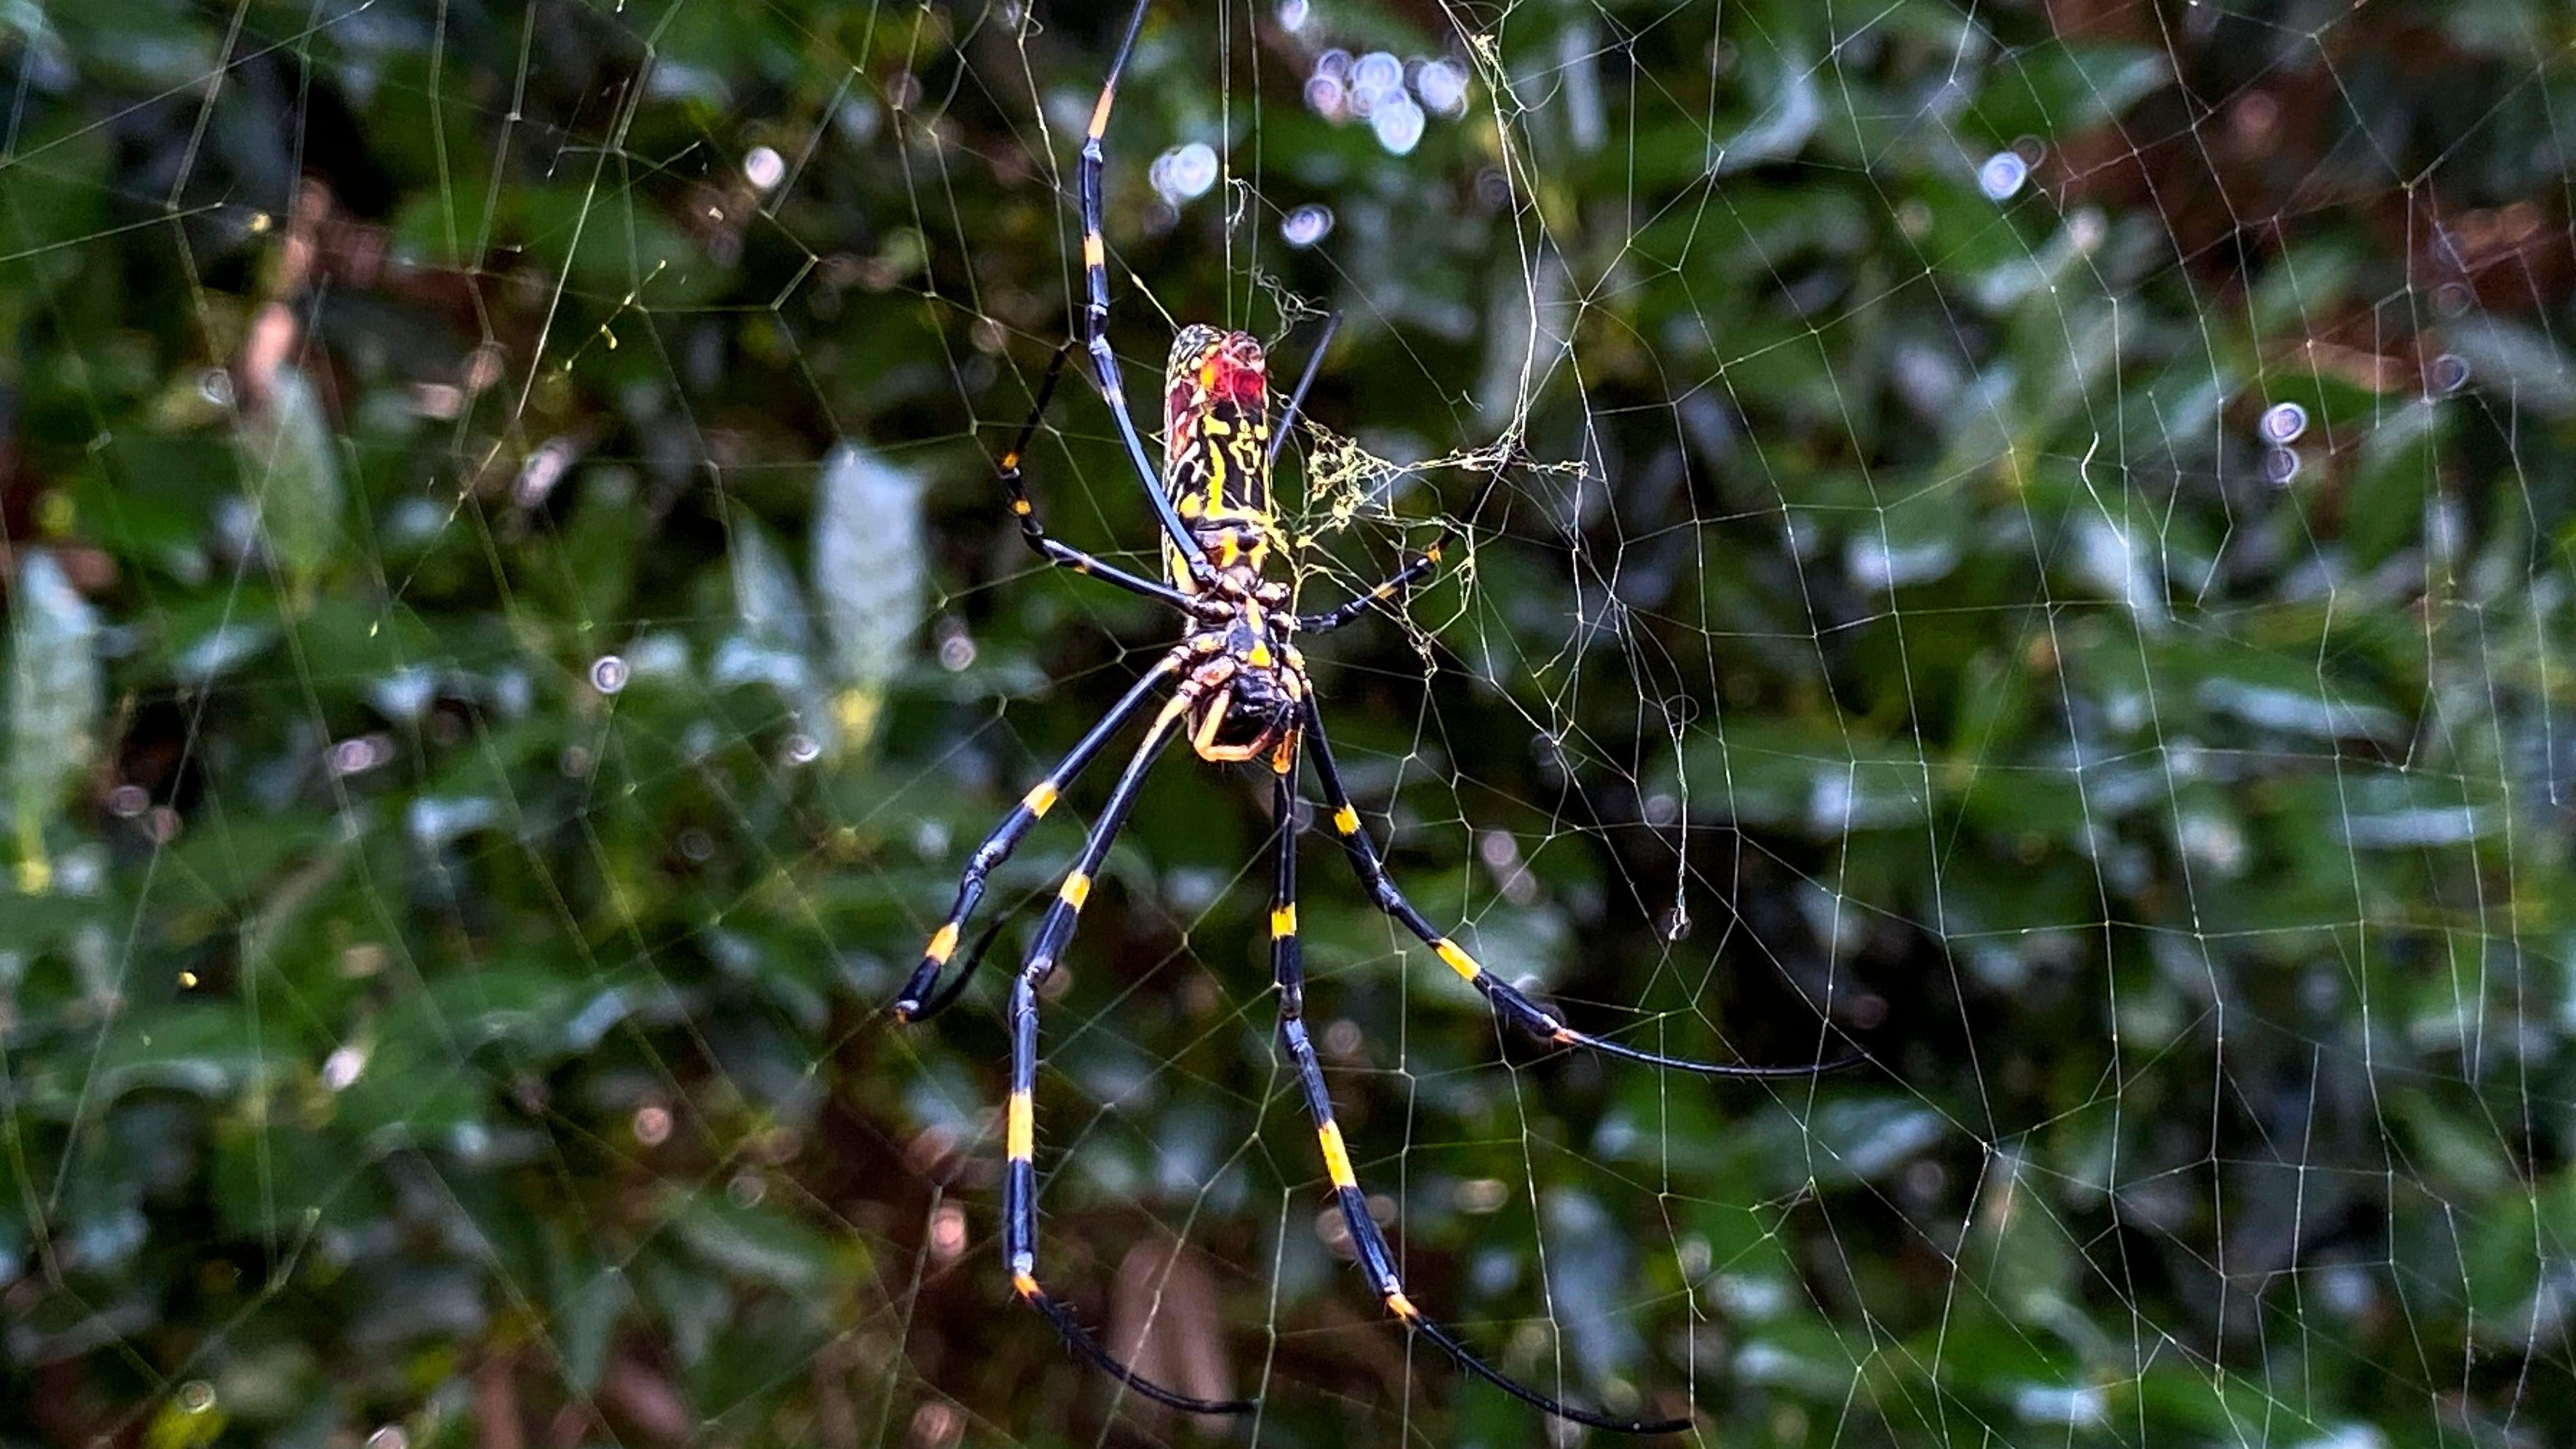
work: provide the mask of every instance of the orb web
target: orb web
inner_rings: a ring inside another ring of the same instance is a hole
[[[2550,6],[1534,3],[1404,10],[1291,0],[1150,12],[1107,138],[1112,339],[1134,380],[1196,319],[1261,334],[1282,388],[1340,315],[1278,479],[1303,607],[1339,602],[1456,524],[1449,568],[1307,652],[1361,816],[1424,913],[1577,1025],[1651,1052],[1773,1063],[1867,1060],[1812,1082],[1717,1083],[1523,1044],[1312,841],[1300,859],[1309,1013],[1355,1163],[1421,1307],[1541,1391],[1626,1414],[1691,1414],[1707,1443],[2541,1444],[2571,1433],[2567,801],[2571,40]],[[84,1442],[583,1443],[1534,1442],[1549,1429],[1386,1322],[1357,1273],[1273,1030],[1266,790],[1178,753],[1160,764],[1046,1000],[1037,1143],[1048,1276],[1115,1349],[1185,1391],[1261,1397],[1248,1429],[1195,1427],[1090,1373],[1008,1295],[996,1253],[1004,977],[1115,769],[1099,764],[996,880],[996,958],[951,1014],[904,1032],[882,1018],[977,840],[1169,642],[1168,617],[1026,554],[990,473],[1083,300],[1072,164],[1119,26],[1071,6],[608,3],[527,10],[335,0],[9,16],[13,105],[0,155],[0,289],[18,345],[6,393],[12,915],[0,962],[1,1435]],[[1048,526],[1114,564],[1156,574],[1160,545],[1099,396],[1067,378],[1026,463]]]

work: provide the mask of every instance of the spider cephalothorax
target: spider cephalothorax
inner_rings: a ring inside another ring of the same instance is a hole
[[[1163,580],[1121,569],[1049,536],[1037,519],[1019,466],[1073,343],[1055,353],[1029,415],[997,468],[1027,544],[1048,560],[1166,604],[1190,621],[1183,636],[1020,802],[972,856],[951,909],[892,1008],[899,1020],[920,1021],[953,1002],[1000,926],[989,927],[940,986],[989,877],[1058,801],[1061,792],[1120,729],[1168,690],[1036,929],[1010,993],[1011,1083],[1005,1122],[1002,1252],[1015,1294],[1047,1316],[1070,1345],[1118,1381],[1159,1402],[1198,1413],[1246,1412],[1250,1402],[1194,1399],[1142,1377],[1103,1347],[1038,1280],[1034,1102],[1040,985],[1054,970],[1151,763],[1185,726],[1195,753],[1211,761],[1265,760],[1271,777],[1277,872],[1270,924],[1280,1035],[1315,1128],[1326,1176],[1361,1269],[1387,1310],[1471,1372],[1551,1414],[1583,1424],[1634,1432],[1680,1432],[1689,1420],[1626,1421],[1570,1406],[1496,1370],[1410,1301],[1385,1234],[1369,1211],[1302,1016],[1303,973],[1296,914],[1297,760],[1310,760],[1336,837],[1371,899],[1479,993],[1504,1023],[1536,1040],[1711,1076],[1809,1075],[1833,1064],[1774,1068],[1696,1061],[1649,1052],[1569,1027],[1432,925],[1394,885],[1335,767],[1313,690],[1291,637],[1340,628],[1429,574],[1457,533],[1452,524],[1419,556],[1370,590],[1318,615],[1295,615],[1291,585],[1267,573],[1288,551],[1273,514],[1271,467],[1315,370],[1313,361],[1273,428],[1264,349],[1252,335],[1195,324],[1180,329],[1168,361],[1165,384],[1165,466],[1158,478],[1125,403],[1119,362],[1107,336],[1109,289],[1102,221],[1103,136],[1117,84],[1147,7],[1139,0],[1085,136],[1078,173],[1086,295],[1082,341],[1121,442],[1163,529]],[[1504,475],[1498,466],[1468,508],[1473,516]],[[1329,321],[1314,353],[1318,362],[1333,333]]]

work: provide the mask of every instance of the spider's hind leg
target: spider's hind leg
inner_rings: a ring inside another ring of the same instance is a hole
[[[1318,708],[1311,694],[1306,703],[1304,730],[1327,802],[1332,807],[1332,823],[1353,869],[1377,906],[1425,943],[1452,970],[1485,997],[1502,1020],[1538,1042],[1583,1048],[1631,1061],[1713,1077],[1736,1078],[1814,1077],[1861,1061],[1858,1053],[1812,1064],[1774,1065],[1711,1062],[1639,1050],[1571,1027],[1507,981],[1484,969],[1466,950],[1431,924],[1396,887],[1362,824],[1330,754]]]
[[[1301,1094],[1314,1126],[1330,1185],[1363,1272],[1386,1308],[1409,1330],[1425,1335],[1464,1369],[1542,1411],[1571,1422],[1612,1431],[1656,1434],[1685,1432],[1692,1426],[1687,1419],[1644,1421],[1619,1419],[1566,1404],[1523,1384],[1485,1362],[1441,1325],[1427,1317],[1407,1296],[1389,1244],[1370,1213],[1334,1112],[1316,1053],[1302,1017],[1302,957],[1297,935],[1293,757],[1282,755],[1274,789],[1278,825],[1277,870],[1272,922],[1274,976],[1280,995],[1279,1034],[1296,1071]]]
[[[1049,1319],[1069,1346],[1102,1371],[1147,1398],[1187,1413],[1236,1415],[1254,1407],[1249,1401],[1198,1399],[1161,1386],[1119,1361],[1075,1319],[1069,1308],[1048,1293],[1038,1278],[1034,1100],[1038,1045],[1038,986],[1050,975],[1070,939],[1095,875],[1131,810],[1148,768],[1172,739],[1174,730],[1195,699],[1186,684],[1154,721],[1126,767],[1033,938],[1026,961],[1014,980],[1008,1009],[1012,1041],[1011,1084],[1006,1113],[1003,1252],[1014,1293]]]

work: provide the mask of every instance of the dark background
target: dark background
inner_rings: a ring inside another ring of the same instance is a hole
[[[1525,1049],[1358,891],[1325,841],[1304,853],[1310,1004],[1346,1129],[1421,1303],[1511,1371],[1580,1403],[1696,1416],[1706,1444],[2547,1445],[2576,1437],[2571,632],[2574,30],[2556,3],[1315,3],[1154,7],[1110,130],[1114,336],[1144,399],[1179,321],[1247,326],[1300,368],[1327,308],[1344,314],[1282,483],[1319,607],[1463,513],[1491,448],[1527,450],[1439,584],[1309,651],[1349,777],[1415,900],[1582,1025],[1672,1053],[1801,1063],[1857,1041],[1870,1062],[1818,1082],[1722,1083]],[[1256,1422],[1197,1426],[1113,1393],[1009,1298],[997,1257],[1001,971],[921,1030],[881,1017],[978,837],[1172,636],[1153,606],[1032,564],[989,476],[1077,293],[1070,168],[1122,6],[120,0],[1,12],[0,515],[7,539],[10,892],[0,900],[0,1445],[1536,1444],[1543,1421],[1402,1339],[1353,1272],[1271,1030],[1264,784],[1176,755],[1155,774],[1048,1004],[1039,1147],[1048,1273],[1086,1320],[1182,1387],[1263,1395]],[[1068,385],[1031,456],[1041,507],[1069,540],[1151,570],[1152,527],[1095,395]],[[1404,157],[1300,98],[1328,48],[1455,64],[1467,96]],[[1115,767],[1104,762],[1001,876],[996,907],[1053,886]],[[1224,177],[1174,206],[1148,184],[1158,154],[1210,142]],[[1313,248],[1280,235],[1303,205],[1335,216]]]

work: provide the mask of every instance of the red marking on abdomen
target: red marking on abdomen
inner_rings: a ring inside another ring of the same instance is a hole
[[[1202,370],[1202,382],[1211,400],[1235,404],[1250,415],[1266,411],[1266,369],[1257,366],[1247,367],[1235,364],[1219,356],[1206,363]]]

